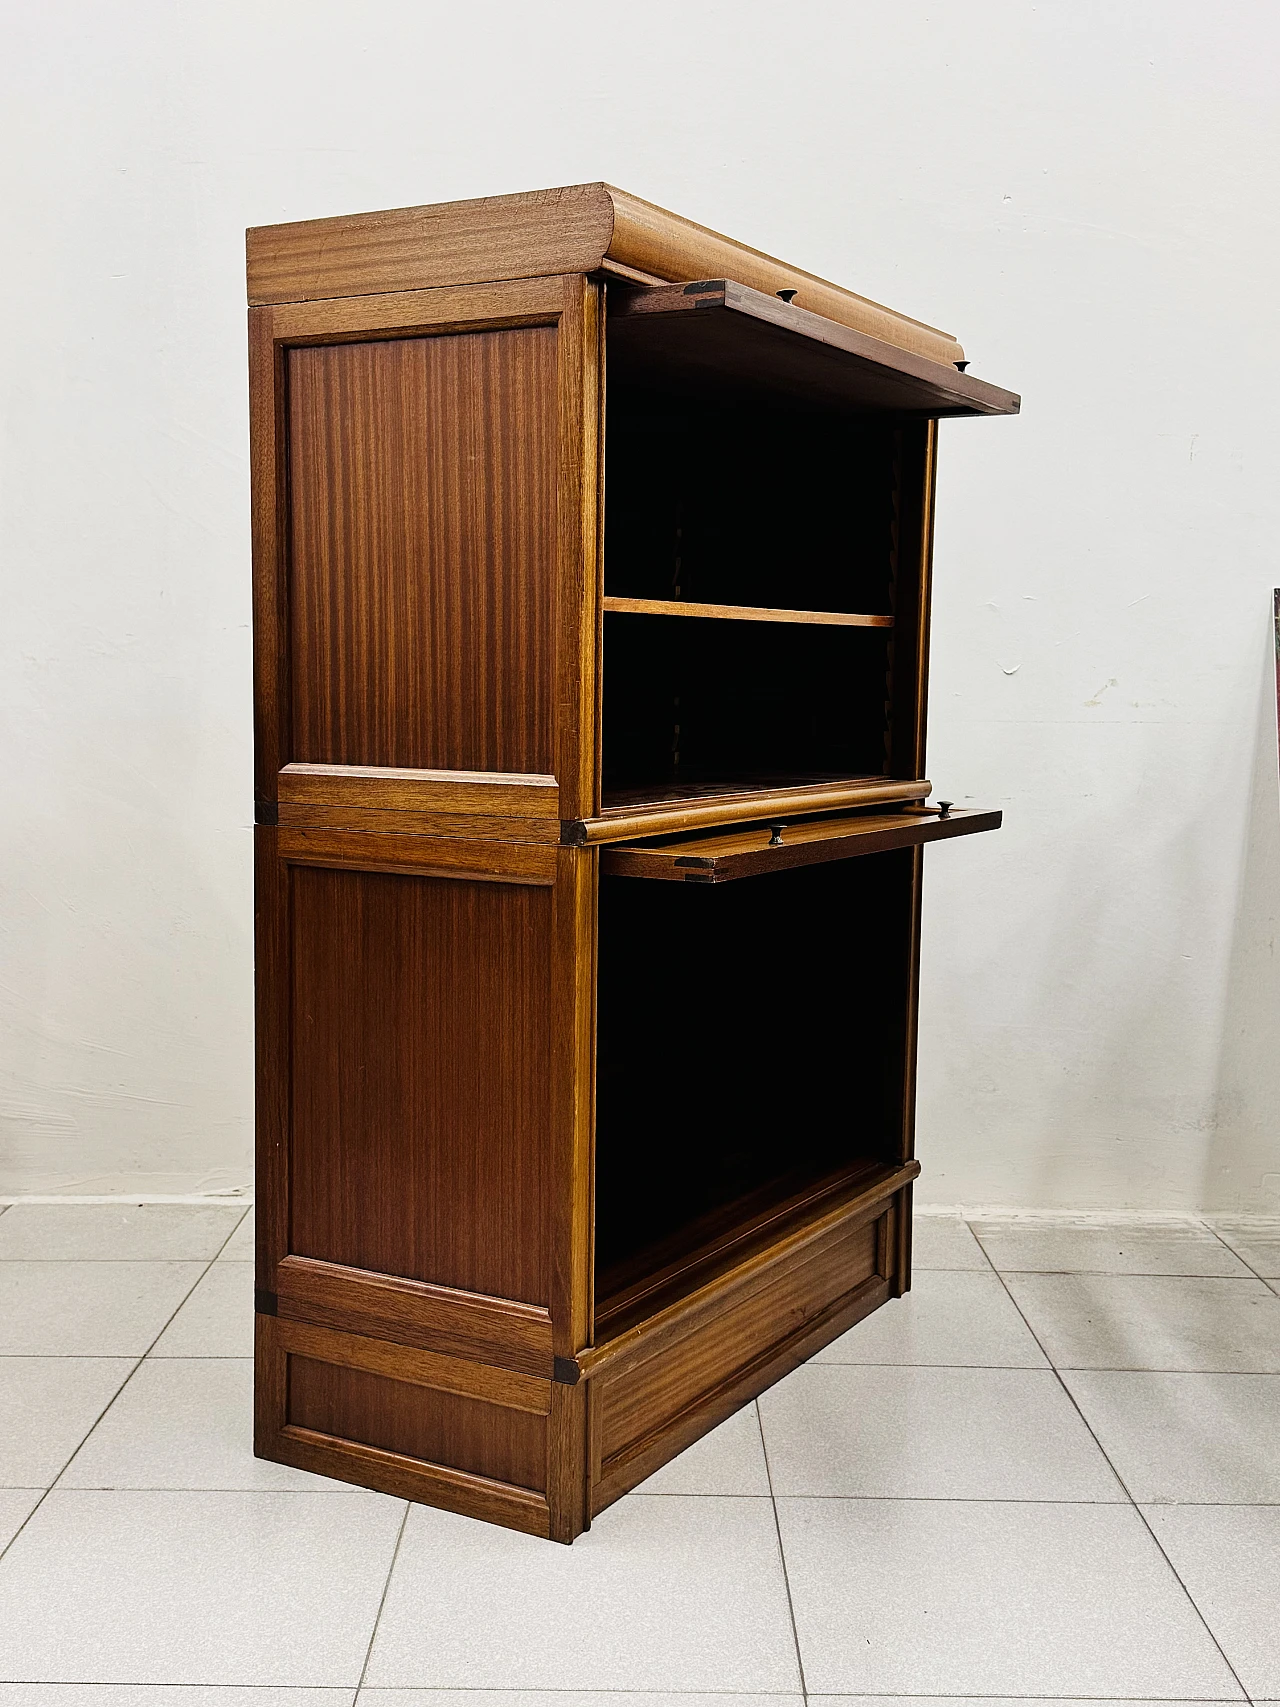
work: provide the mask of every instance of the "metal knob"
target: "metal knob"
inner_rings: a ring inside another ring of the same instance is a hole
[[[768,826],[771,834],[767,846],[782,846],[782,832],[786,827],[786,823],[773,823]]]
[[[937,803],[938,813],[939,817],[944,819],[949,816],[954,802],[947,800],[939,800]]]

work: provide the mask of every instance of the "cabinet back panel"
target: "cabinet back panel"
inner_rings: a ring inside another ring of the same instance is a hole
[[[535,1304],[548,1303],[549,971],[551,961],[552,891],[546,887],[296,867],[290,880],[290,1251],[296,1255]]]
[[[596,1194],[597,1274],[694,1230],[699,1218],[741,1201],[755,1210],[774,1183],[783,1197],[797,1189],[797,1173],[817,1179],[854,1163],[897,1161],[902,1123],[907,945],[911,919],[910,850],[705,886],[604,876],[600,883]]]
[[[546,1490],[546,1418],[538,1415],[297,1355],[288,1358],[287,1423],[298,1427],[540,1491]]]
[[[552,729],[557,502],[557,332],[537,327],[296,348],[287,351],[291,757],[296,761],[551,774],[553,769]]]

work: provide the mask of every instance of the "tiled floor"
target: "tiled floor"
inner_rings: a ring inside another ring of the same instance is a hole
[[[1280,1702],[1280,1220],[1100,1226],[1082,1221],[917,1219],[915,1290],[847,1334],[609,1511],[569,1550],[254,1460],[250,1453],[251,1218],[242,1206],[16,1206],[0,1211],[0,1707],[464,1707],[759,1707],[905,1697],[902,1707],[1012,1707],[1012,1702]]]

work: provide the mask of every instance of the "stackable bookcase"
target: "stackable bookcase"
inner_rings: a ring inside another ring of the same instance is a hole
[[[970,376],[954,339],[599,183],[560,190],[256,229],[248,233],[255,581],[258,1185],[256,1451],[262,1456],[568,1542],[607,1504],[909,1282],[917,973],[923,844],[997,826],[1000,814],[931,804],[924,760],[932,510],[938,417],[1015,413],[1018,398]]]

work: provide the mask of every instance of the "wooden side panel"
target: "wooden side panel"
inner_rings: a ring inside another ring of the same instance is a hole
[[[546,1483],[547,1423],[544,1416],[397,1380],[356,1368],[341,1367],[305,1356],[289,1355],[287,1378],[287,1425],[444,1465],[518,1486],[543,1492]]]
[[[289,612],[292,760],[309,762],[552,775],[558,470],[558,332],[552,326],[289,348],[286,353],[290,541]]]
[[[291,1126],[289,1251],[331,1263],[541,1305],[549,1303],[548,1200],[550,1009],[552,890],[525,884],[466,881],[301,867],[291,868],[289,933]]]

